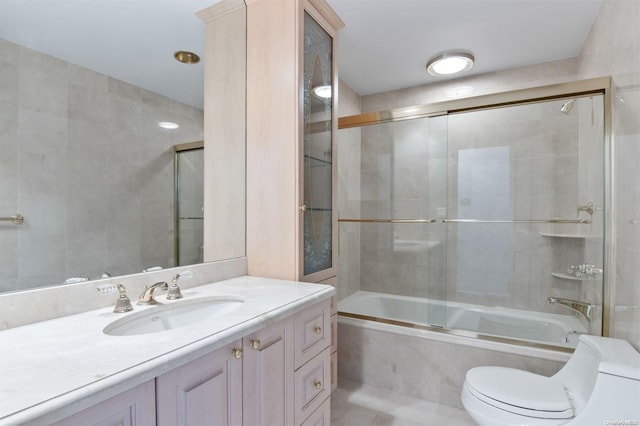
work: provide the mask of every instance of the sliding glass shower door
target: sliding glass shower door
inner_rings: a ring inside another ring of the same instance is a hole
[[[604,256],[603,232],[604,176],[603,95],[571,98],[448,115],[449,194],[447,232],[448,249],[447,301],[474,305],[497,306],[523,311],[575,316],[573,331],[600,334],[602,325],[601,311]],[[526,331],[515,318],[511,323],[484,326],[499,329],[501,335],[544,341],[544,328]],[[555,298],[566,299],[591,305],[589,319],[564,305],[550,302]],[[459,321],[451,326],[476,330],[480,326]]]
[[[359,129],[358,137],[344,138],[345,143],[352,145],[346,149],[360,154],[360,187],[352,191],[359,194],[358,207],[349,211],[351,217],[340,214],[340,234],[360,239],[358,250],[341,251],[341,256],[353,258],[343,264],[345,286],[349,286],[349,277],[359,276],[357,291],[393,295],[391,299],[379,303],[385,315],[396,321],[415,322],[425,325],[444,327],[446,318],[446,240],[445,225],[440,219],[446,215],[447,191],[447,117],[434,117],[377,124]],[[359,274],[347,272],[357,262],[360,266]],[[352,241],[340,239],[342,244],[352,245]],[[353,206],[355,200],[351,197],[345,202]]]
[[[338,133],[340,235],[338,296],[340,312],[421,326],[442,327],[469,335],[524,340],[538,343],[574,347],[580,333],[601,335],[603,328],[605,245],[605,95],[599,92],[544,100],[446,112],[436,116],[411,117],[410,108],[378,113],[381,122],[370,124],[372,114],[362,115],[363,125],[352,124]]]

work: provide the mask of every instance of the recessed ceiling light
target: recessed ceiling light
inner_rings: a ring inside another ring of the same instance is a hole
[[[430,59],[427,64],[427,69],[428,73],[434,76],[450,75],[466,71],[472,68],[474,63],[474,57],[472,54],[463,52],[450,52],[438,55]]]
[[[192,52],[186,51],[178,51],[174,53],[174,58],[180,62],[187,64],[194,64],[199,62],[200,61],[200,57],[196,54]]]
[[[332,89],[330,85],[324,85],[322,86],[317,86],[312,89],[312,94],[317,97],[320,98],[326,99],[331,98],[332,94]]]
[[[166,129],[170,129],[171,130],[179,128],[179,126],[177,123],[169,122],[160,122],[158,123],[159,127]]]

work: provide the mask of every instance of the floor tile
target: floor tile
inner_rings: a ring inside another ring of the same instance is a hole
[[[395,392],[353,382],[341,380],[338,387],[332,395],[331,408],[331,426],[432,426],[474,426],[473,422],[464,410],[412,397]]]

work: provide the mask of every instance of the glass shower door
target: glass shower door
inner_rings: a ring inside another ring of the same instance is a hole
[[[339,289],[343,298],[356,293],[381,298],[379,318],[444,328],[446,319],[446,242],[445,225],[441,219],[446,215],[447,189],[447,117],[421,118],[364,126],[355,132],[351,129],[341,130],[341,148],[360,158],[360,181],[359,189],[350,184],[351,194],[342,196],[348,215],[339,218],[341,241],[340,256],[344,271],[342,283],[348,288]],[[353,247],[353,239],[358,239],[358,247]],[[352,277],[358,277],[357,283],[351,283]],[[359,265],[359,270],[354,271],[353,265]],[[363,312],[351,312],[356,314],[369,315]]]
[[[458,306],[466,313],[449,326],[478,333],[540,342],[574,345],[579,333],[601,334],[602,328],[602,311],[604,248],[603,242],[604,166],[603,95],[569,98],[450,115],[448,126],[449,167],[448,244],[449,249],[447,299],[450,306]],[[589,315],[581,315],[556,300],[571,300],[591,306]],[[488,313],[482,314],[483,307],[501,307],[510,320]],[[466,307],[472,304],[479,308],[473,313]]]

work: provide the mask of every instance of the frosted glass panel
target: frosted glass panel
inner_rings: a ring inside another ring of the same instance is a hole
[[[332,38],[305,12],[304,29],[304,157],[304,168],[303,172],[304,190],[304,276],[312,274],[332,267],[332,152],[332,95],[331,91],[332,77]]]

